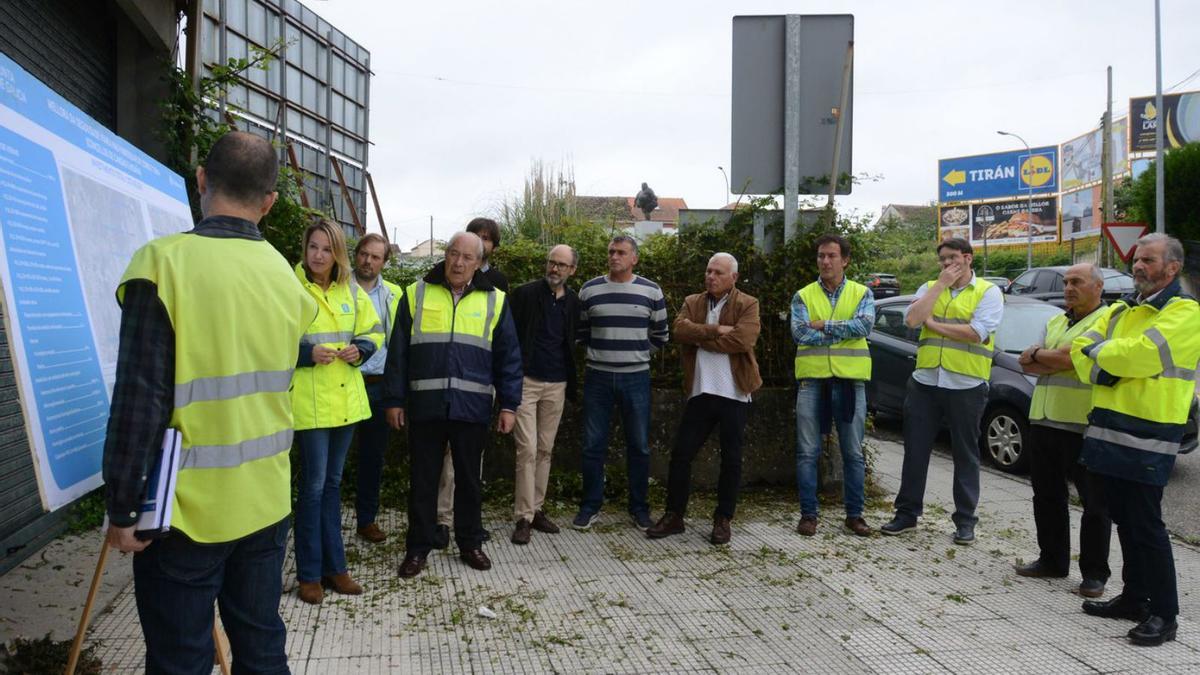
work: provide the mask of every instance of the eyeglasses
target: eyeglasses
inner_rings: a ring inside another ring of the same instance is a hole
[[[547,265],[556,269],[570,269],[574,264],[567,262],[562,262],[551,260],[547,260]]]

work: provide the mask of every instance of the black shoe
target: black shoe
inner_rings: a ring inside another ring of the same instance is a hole
[[[1068,576],[1068,572],[1052,568],[1044,563],[1039,558],[1033,561],[1022,565],[1015,565],[1014,570],[1017,575],[1025,577],[1040,578],[1064,578]],[[1087,596],[1090,597],[1099,597],[1097,596]],[[1103,588],[1103,584],[1101,584],[1101,589]]]
[[[1176,640],[1177,623],[1173,618],[1169,621],[1157,616],[1150,616],[1144,621],[1129,631],[1128,636],[1133,644],[1144,646],[1158,646],[1165,642]]]
[[[916,521],[905,518],[897,514],[892,520],[880,527],[880,531],[886,535],[898,535],[916,527]]]
[[[436,529],[433,543],[433,547],[440,550],[448,547],[450,539],[450,528],[446,525],[438,525]]]
[[[1126,599],[1123,595],[1119,595],[1109,600],[1105,601],[1088,600],[1083,602],[1082,609],[1087,614],[1103,618],[1122,619],[1135,621],[1141,623],[1150,617],[1148,603]]]
[[[491,537],[490,531],[485,528],[482,531],[482,542],[486,542],[490,541]]]
[[[1085,578],[1080,584],[1077,592],[1082,596],[1090,598],[1097,598],[1103,596],[1105,589],[1105,582],[1095,579],[1089,579]]]

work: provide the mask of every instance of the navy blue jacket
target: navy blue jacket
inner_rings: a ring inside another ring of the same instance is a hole
[[[471,344],[456,342],[410,345],[413,320],[409,307],[407,288],[401,301],[389,341],[384,377],[383,408],[406,408],[406,419],[412,421],[460,421],[474,423],[489,423],[494,406],[491,395],[452,388],[412,392],[409,387],[410,379],[455,378],[495,388],[496,400],[501,410],[517,411],[522,395],[522,358],[507,296],[500,310],[498,322],[493,333],[490,353]],[[440,262],[423,278],[426,284],[446,287],[445,262]],[[495,291],[490,280],[482,273],[477,271],[466,294]]]

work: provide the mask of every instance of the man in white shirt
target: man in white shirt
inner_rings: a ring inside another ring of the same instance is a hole
[[[690,490],[691,463],[715,425],[720,427],[721,464],[718,485],[718,503],[714,513],[710,541],[715,545],[728,543],[741,478],[743,434],[749,411],[751,396],[762,384],[753,350],[760,331],[759,306],[758,300],[734,288],[738,275],[737,259],[724,252],[714,254],[708,264],[705,276],[706,292],[688,296],[678,314],[674,327],[675,339],[681,346],[685,385],[689,398],[681,420],[670,462],[666,513],[647,532],[648,538],[660,538],[684,532],[684,516]]]
[[[954,237],[940,243],[937,250],[942,270],[938,278],[921,287],[906,313],[906,324],[911,328],[921,328],[916,369],[907,386],[904,408],[904,456],[900,489],[895,500],[895,517],[881,528],[882,533],[893,536],[914,528],[921,513],[932,446],[944,420],[949,429],[954,466],[954,543],[962,545],[973,544],[979,488],[979,423],[987,401],[995,332],[1002,318],[1004,305],[1000,289],[972,272],[973,251],[969,241]]]

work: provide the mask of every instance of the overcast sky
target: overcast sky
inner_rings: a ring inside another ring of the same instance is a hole
[[[432,214],[436,236],[442,239],[476,215],[497,215],[502,202],[520,192],[532,159],[573,167],[579,195],[634,195],[644,180],[661,196],[681,197],[693,208],[718,208],[725,202],[725,184],[718,166],[730,167],[731,17],[745,14],[851,13],[855,16],[854,171],[882,176],[838,200],[840,207],[874,215],[886,203],[920,204],[936,198],[936,159],[1020,148],[994,132],[1002,128],[1022,135],[1033,146],[1060,143],[1094,128],[1105,106],[1105,66],[1114,67],[1114,116],[1124,114],[1129,98],[1155,92],[1153,0],[867,1],[753,2],[641,1],[380,2],[376,0],[305,0],[307,5],[372,52],[369,167],[379,191],[387,225],[403,248],[427,237]],[[1200,71],[1200,1],[1162,0],[1164,90]],[[1200,75],[1179,89],[1200,89]]]

